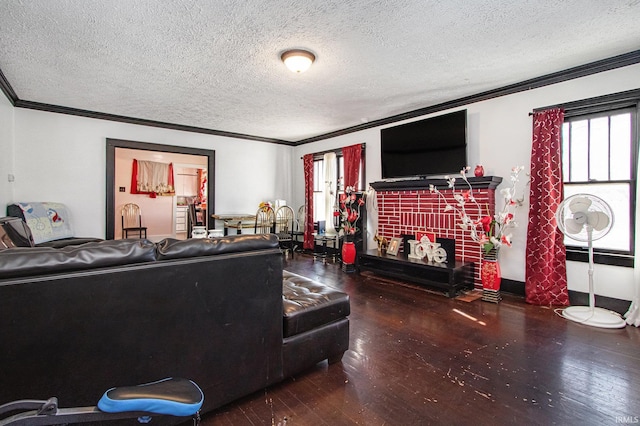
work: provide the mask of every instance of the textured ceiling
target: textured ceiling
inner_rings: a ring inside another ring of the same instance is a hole
[[[338,0],[4,0],[0,2],[0,69],[20,100],[289,141],[300,140],[490,90],[640,49],[640,0]],[[317,61],[307,73],[296,75],[287,70],[278,57],[284,49],[301,47],[314,51]]]

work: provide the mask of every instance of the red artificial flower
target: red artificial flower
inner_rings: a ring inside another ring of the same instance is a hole
[[[483,228],[483,230],[487,233],[489,233],[491,229],[491,226],[492,220],[491,216],[485,216],[481,218],[480,223],[482,224]]]

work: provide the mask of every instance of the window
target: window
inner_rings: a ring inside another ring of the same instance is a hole
[[[324,174],[324,161],[321,154],[318,158],[314,158],[314,222],[326,220],[325,215],[325,197],[324,193],[325,183],[326,180]],[[337,170],[337,176],[330,180],[338,183],[338,194],[344,190],[343,178],[344,164],[342,153],[336,153],[338,165]]]
[[[624,266],[633,266],[635,226],[636,185],[638,141],[636,128],[638,110],[635,105],[628,107],[618,107],[595,112],[586,110],[567,110],[562,130],[563,150],[562,154],[564,189],[565,198],[578,193],[592,194],[606,201],[614,212],[614,226],[606,236],[593,242],[595,262]],[[587,261],[588,245],[565,236],[565,243],[567,247],[567,260]]]
[[[314,208],[314,222],[326,220],[325,215],[325,200],[324,191],[325,183],[324,168],[323,153],[314,154]],[[336,176],[331,180],[338,183],[337,192],[336,196],[344,191],[344,160],[341,149],[336,151],[337,163]],[[363,144],[358,187],[358,190],[363,190],[365,179],[365,166],[364,168],[365,149]]]

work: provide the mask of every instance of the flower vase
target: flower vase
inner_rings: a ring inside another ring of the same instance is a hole
[[[497,258],[498,256],[498,251],[495,247],[488,251],[482,251],[481,276],[481,280],[483,288],[483,293],[482,300],[490,302],[497,303],[501,300],[500,292],[501,276],[500,266]]]
[[[342,259],[342,270],[345,272],[355,272],[356,249],[352,237],[345,236],[345,239],[342,246],[342,253],[341,251]]]

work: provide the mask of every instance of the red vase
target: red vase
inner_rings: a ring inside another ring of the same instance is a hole
[[[476,177],[480,177],[484,176],[484,169],[482,165],[477,165],[474,170],[474,174]]]
[[[501,282],[501,272],[499,263],[497,259],[497,250],[494,248],[487,253],[483,252],[483,255],[481,269],[481,278],[483,289],[488,290],[499,291]]]
[[[342,258],[343,264],[351,265],[355,263],[356,254],[356,250],[354,242],[348,241],[344,241],[342,248]]]

